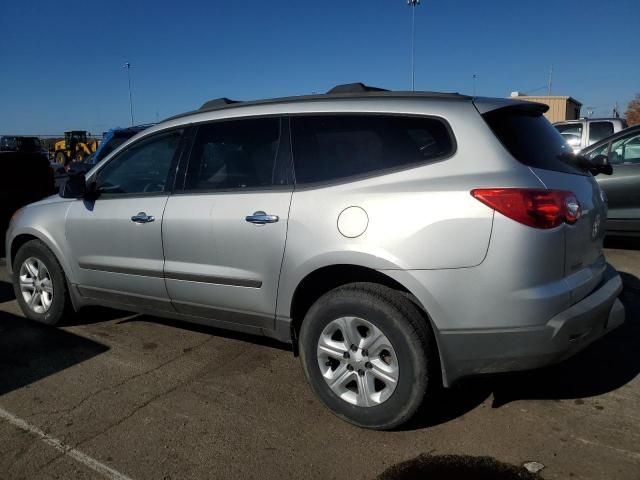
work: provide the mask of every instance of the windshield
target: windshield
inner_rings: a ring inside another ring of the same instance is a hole
[[[95,159],[95,163],[100,161],[125,142],[135,134],[134,132],[133,134],[129,135],[116,136],[107,141],[100,149],[96,154]]]
[[[576,174],[584,174],[584,172],[571,164],[576,158],[570,146],[552,124],[538,111],[520,107],[508,107],[484,113],[483,117],[491,129],[505,147],[515,159],[530,167]]]

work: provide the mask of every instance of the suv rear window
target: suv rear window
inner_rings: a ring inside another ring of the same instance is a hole
[[[572,166],[569,162],[575,158],[569,145],[561,135],[539,111],[525,107],[507,107],[484,113],[483,117],[493,132],[515,159],[530,167],[576,174],[586,174],[581,170]]]
[[[450,156],[454,150],[454,141],[445,123],[441,120],[429,117],[410,117],[395,115],[385,115],[345,114],[292,117],[295,177],[298,184],[330,181],[353,176],[378,172],[383,170],[431,162]]]

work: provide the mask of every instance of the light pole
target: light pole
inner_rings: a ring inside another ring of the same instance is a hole
[[[131,123],[132,127],[134,125],[133,108],[132,100],[131,79],[130,72],[131,64],[127,61],[122,67],[127,69],[128,83],[129,93],[130,113],[131,119]]]
[[[478,77],[477,73],[472,75],[473,81],[473,95],[475,98],[476,94],[476,81]]]
[[[411,7],[412,13],[411,41],[411,75],[412,91],[415,91],[415,8],[420,4],[420,0],[407,0],[407,4]]]

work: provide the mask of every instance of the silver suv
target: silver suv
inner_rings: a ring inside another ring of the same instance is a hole
[[[197,111],[173,117],[133,137],[84,176],[72,176],[59,197],[49,198],[17,211],[7,233],[7,256],[18,300],[27,318],[52,325],[85,305],[103,305],[268,336],[293,344],[313,391],[339,417],[362,427],[388,430],[408,420],[439,385],[447,387],[466,376],[539,367],[567,357],[622,323],[625,310],[617,297],[622,287],[620,276],[606,263],[602,249],[606,211],[605,198],[591,174],[572,165],[570,148],[542,114],[547,107],[526,101],[467,97],[456,94],[387,92],[358,84],[335,88],[329,94],[251,102],[211,101]]]

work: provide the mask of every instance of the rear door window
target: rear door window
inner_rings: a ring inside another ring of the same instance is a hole
[[[190,157],[185,187],[185,191],[206,191],[262,188],[287,184],[284,173],[275,167],[279,152],[281,132],[281,119],[277,117],[269,117],[215,122],[199,126]]]
[[[495,135],[514,158],[524,164],[530,167],[576,174],[586,174],[570,163],[576,160],[572,149],[559,132],[539,111],[525,107],[518,106],[498,109],[485,113],[483,117]]]
[[[589,125],[589,144],[595,143],[613,134],[614,133],[613,122],[590,122]]]
[[[407,167],[432,162],[452,155],[455,149],[453,137],[443,120],[427,117],[412,117],[385,115],[345,115],[292,116],[294,163],[296,183],[301,184],[332,181],[344,178],[374,173],[390,169]]]

